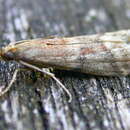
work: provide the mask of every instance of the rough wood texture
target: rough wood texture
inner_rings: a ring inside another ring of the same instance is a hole
[[[39,73],[32,71],[28,71],[24,72],[20,72],[14,86],[8,94],[0,99],[0,130],[10,129],[11,130],[52,130],[58,130],[62,129],[67,130],[104,129],[111,130],[109,129],[130,130],[130,114],[129,110],[130,104],[129,100],[130,94],[130,80],[129,76],[125,77],[102,77],[72,72],[56,71],[55,74],[69,90],[72,93],[73,99],[72,103],[68,103],[68,99],[66,95],[56,84],[52,79],[45,77]],[[51,35],[66,36],[89,34],[108,31],[112,31],[120,29],[126,29],[130,27],[130,9],[129,11],[130,0],[57,0],[0,0],[0,46],[6,45],[11,41],[13,41],[31,38],[51,36]],[[0,65],[0,86],[1,88],[8,84],[12,76],[15,69],[20,66],[14,62],[1,62]]]

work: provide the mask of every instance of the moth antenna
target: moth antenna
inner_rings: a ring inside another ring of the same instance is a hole
[[[58,78],[55,77],[53,73],[48,72],[35,66],[30,64],[23,61],[19,61],[20,63],[30,68],[34,69],[43,73],[53,78],[62,88],[68,95],[69,97],[69,101],[67,102],[71,102],[72,100],[72,96],[68,89],[60,82]]]
[[[0,97],[7,93],[9,91],[16,79],[17,74],[19,70],[17,69],[16,69],[10,82],[8,86],[3,90],[2,91],[1,93],[0,91]]]

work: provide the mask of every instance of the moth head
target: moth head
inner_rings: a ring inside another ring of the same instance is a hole
[[[0,50],[0,59],[7,60],[14,60],[15,58],[15,54],[16,48],[12,45],[8,45],[10,46],[2,47]]]

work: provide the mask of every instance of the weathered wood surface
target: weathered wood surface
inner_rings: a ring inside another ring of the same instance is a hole
[[[61,130],[59,129],[69,130],[104,129],[111,130],[109,129],[130,130],[130,109],[129,111],[130,104],[129,100],[130,92],[130,80],[129,76],[125,77],[103,77],[71,72],[61,71],[56,71],[55,74],[69,90],[72,93],[73,99],[72,103],[68,103],[67,95],[60,89],[52,79],[44,77],[38,73],[27,71],[29,72],[20,72],[16,81],[9,93],[0,99],[0,130],[10,129],[11,130]],[[55,35],[60,36],[68,36],[88,34],[110,31],[121,29],[126,29],[130,27],[130,9],[129,11],[130,0],[57,0],[0,0],[0,46],[6,45],[11,41],[26,39],[30,38],[43,37]],[[0,87],[3,87],[9,83],[15,69],[19,67],[19,64],[12,62],[0,62]]]

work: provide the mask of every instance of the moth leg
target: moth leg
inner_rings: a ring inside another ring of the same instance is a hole
[[[36,70],[45,74],[49,76],[57,82],[68,95],[69,97],[69,102],[73,101],[72,100],[72,96],[68,89],[62,84],[58,78],[56,78],[54,74],[45,70],[46,69],[42,69],[38,67],[23,61],[19,61],[20,63],[28,67]]]
[[[15,70],[12,78],[8,85],[5,89],[0,92],[0,97],[1,97],[7,93],[10,89],[15,81],[16,81],[17,73],[20,71],[27,71],[29,69],[23,68],[19,68]]]
[[[3,90],[2,91],[1,93],[0,91],[0,97],[7,93],[9,91],[16,79],[17,74],[20,69],[16,69],[10,82],[8,86]]]

